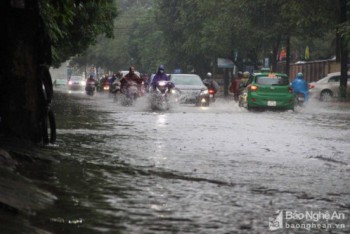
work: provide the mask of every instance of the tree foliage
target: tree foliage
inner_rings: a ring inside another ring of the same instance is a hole
[[[117,9],[114,0],[62,0],[58,1],[54,0],[39,0],[41,14],[48,29],[52,45],[53,57],[54,65],[58,65],[62,62],[67,60],[72,56],[78,54],[87,49],[89,45],[96,43],[97,35],[104,34],[108,37],[112,37],[113,33],[113,21],[117,14]]]
[[[91,58],[99,59],[98,63],[107,67],[112,70],[123,68],[132,63],[145,72],[152,72],[160,62],[165,64],[169,70],[180,68],[187,72],[194,70],[201,75],[206,71],[215,69],[216,58],[221,57],[235,59],[234,53],[238,52],[237,64],[243,69],[245,65],[260,66],[265,57],[269,57],[271,61],[276,62],[279,50],[290,42],[290,51],[299,51],[299,55],[304,53],[306,45],[310,47],[312,59],[329,58],[334,55],[336,42],[336,29],[344,35],[349,35],[349,27],[347,22],[338,25],[337,17],[339,11],[332,0],[312,0],[308,1],[300,0],[289,1],[271,0],[223,0],[219,1],[213,0],[204,1],[200,0],[140,0],[131,1],[119,0],[119,6],[122,10],[115,22],[114,39],[100,39],[97,45],[90,48],[88,54],[94,54]],[[106,62],[107,58],[113,62]],[[91,64],[97,61],[90,60]]]

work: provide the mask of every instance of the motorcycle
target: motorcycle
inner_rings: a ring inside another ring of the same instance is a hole
[[[86,84],[85,90],[87,95],[92,96],[93,96],[96,89],[96,83],[93,81],[88,81]]]
[[[211,102],[215,102],[215,93],[216,93],[214,89],[210,88],[208,89],[209,97],[209,101]]]
[[[295,104],[296,106],[300,106],[300,107],[304,106],[305,102],[305,95],[302,93],[296,93],[295,96]]]
[[[110,88],[109,85],[110,87],[109,83],[102,80],[100,80],[97,87],[97,91],[102,92],[106,92],[106,91],[108,92]]]
[[[169,81],[159,81],[156,86],[154,91],[151,94],[151,109],[154,110],[168,110],[170,107],[170,97],[171,87],[173,87],[173,84]]]
[[[102,87],[102,91],[109,91],[110,86],[108,85],[110,84],[104,84]]]
[[[129,106],[133,105],[133,102],[140,96],[138,84],[134,81],[128,81],[126,87],[124,91],[123,89],[123,93],[124,95],[122,97],[121,104],[124,106]]]
[[[204,85],[208,88],[209,97],[209,101],[211,102],[215,102],[216,98],[215,100],[215,95],[217,91],[216,90],[214,86],[214,85],[211,80],[207,79],[206,79],[204,80],[203,81]]]
[[[121,82],[118,80],[116,80],[110,85],[109,90],[110,94],[113,95],[114,101],[118,101],[118,96],[120,95],[121,91]]]

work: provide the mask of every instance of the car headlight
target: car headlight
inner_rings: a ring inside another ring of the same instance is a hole
[[[209,92],[208,90],[202,90],[200,94],[202,95],[206,95],[210,93]]]

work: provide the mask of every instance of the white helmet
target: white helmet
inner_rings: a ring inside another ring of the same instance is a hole
[[[209,78],[211,78],[212,77],[212,73],[210,72],[208,72],[206,76]]]

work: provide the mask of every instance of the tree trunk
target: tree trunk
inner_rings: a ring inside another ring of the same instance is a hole
[[[340,39],[340,55],[341,69],[340,88],[340,98],[342,99],[346,98],[347,92],[347,73],[348,67],[347,69],[348,55],[348,51],[345,36],[341,34]],[[347,18],[346,14],[347,12],[346,4],[347,0],[339,0],[340,12],[340,16],[339,21],[340,24],[345,23]]]
[[[48,68],[51,63],[51,52],[50,41],[46,33],[42,19],[40,18],[38,4],[37,0],[20,0],[16,1],[6,0],[2,0],[0,4],[2,37],[2,42],[0,46],[0,105],[0,133],[4,134],[7,136],[16,137],[38,142],[42,140],[43,115],[47,106],[43,97],[44,93],[41,78],[45,77],[49,78]],[[51,87],[46,87],[49,92]]]
[[[281,36],[279,35],[276,39],[273,44],[272,57],[271,59],[272,71],[276,72],[277,70],[278,55],[280,47],[281,41]]]
[[[285,74],[289,75],[288,76],[289,78],[290,68],[290,37],[288,34],[286,37],[286,61]]]

